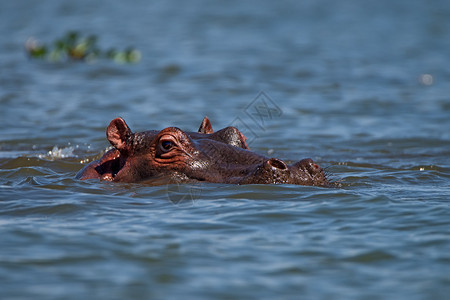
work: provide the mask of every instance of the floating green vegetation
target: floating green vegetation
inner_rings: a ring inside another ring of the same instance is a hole
[[[121,51],[115,49],[101,50],[97,44],[98,36],[92,35],[83,38],[77,31],[69,31],[61,38],[54,41],[51,47],[41,43],[32,37],[27,40],[25,44],[26,51],[31,58],[36,59],[44,59],[52,62],[69,61],[81,61],[90,62],[102,58],[110,59],[118,63],[136,63],[141,59],[141,55],[139,51],[131,47],[126,48],[125,50]]]

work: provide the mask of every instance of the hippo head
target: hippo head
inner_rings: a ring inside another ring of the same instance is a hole
[[[208,118],[204,119],[198,132],[187,132],[175,127],[169,127],[159,131],[149,131],[133,133],[126,123],[122,118],[116,118],[109,124],[106,134],[109,141],[114,148],[106,153],[99,161],[93,162],[82,170],[77,176],[81,179],[98,178],[111,181],[124,182],[150,181],[154,183],[201,181],[220,183],[241,184],[289,184],[327,186],[329,183],[322,169],[310,159],[304,159],[296,163],[289,165],[277,158],[268,158],[250,151],[247,145],[245,136],[234,127],[230,127],[214,132]]]

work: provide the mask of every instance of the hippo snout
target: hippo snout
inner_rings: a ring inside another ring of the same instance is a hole
[[[298,184],[312,185],[327,186],[329,183],[323,170],[323,169],[310,158],[306,158],[292,165],[293,172],[297,175],[295,177],[303,182]]]
[[[299,167],[303,169],[308,172],[311,176],[314,176],[323,172],[320,166],[314,162],[311,158],[306,158],[308,159],[304,159],[298,162]]]

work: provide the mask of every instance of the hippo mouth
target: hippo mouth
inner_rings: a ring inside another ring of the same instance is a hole
[[[103,180],[109,181],[113,181],[115,177],[119,174],[122,169],[124,164],[121,161],[121,153],[116,149],[111,149],[105,154],[99,162],[95,169],[99,175],[99,177]]]

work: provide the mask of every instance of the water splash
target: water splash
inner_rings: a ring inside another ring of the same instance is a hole
[[[44,154],[39,155],[39,158],[44,158],[54,160],[67,158],[72,157],[77,157],[74,153],[74,147],[72,146],[67,147],[59,148],[55,145],[52,150],[48,151],[47,153],[43,155]]]

